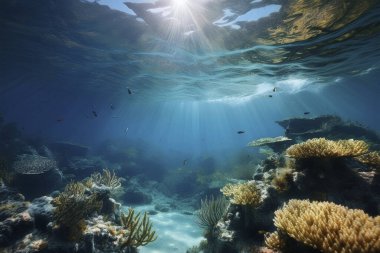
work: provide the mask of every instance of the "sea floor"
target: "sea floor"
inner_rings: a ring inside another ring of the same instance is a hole
[[[145,246],[139,248],[139,253],[185,253],[187,249],[198,244],[203,239],[202,235],[202,231],[195,222],[195,217],[196,216],[182,213],[176,210],[177,211],[165,212],[160,212],[155,215],[150,215],[150,219],[158,236],[157,240]],[[154,206],[150,205],[147,205],[134,207],[135,211],[143,211],[154,210]]]

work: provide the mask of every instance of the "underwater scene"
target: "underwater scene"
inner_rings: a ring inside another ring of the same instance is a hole
[[[380,0],[41,0],[0,0],[0,253],[319,253],[380,253]]]

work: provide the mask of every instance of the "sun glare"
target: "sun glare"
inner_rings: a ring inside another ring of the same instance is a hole
[[[173,5],[178,8],[184,8],[187,4],[188,0],[173,0]]]

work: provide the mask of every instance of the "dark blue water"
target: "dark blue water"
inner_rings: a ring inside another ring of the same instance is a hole
[[[53,141],[65,141],[96,146],[110,139],[125,143],[139,143],[175,163],[184,159],[211,155],[223,162],[231,153],[246,149],[246,144],[254,138],[283,135],[283,129],[274,122],[291,117],[303,117],[305,112],[311,112],[306,118],[332,113],[346,120],[356,121],[375,130],[380,131],[379,101],[380,89],[380,7],[377,1],[345,1],[302,3],[306,1],[276,1],[277,8],[271,1],[189,1],[182,5],[168,1],[149,3],[142,1],[127,4],[132,14],[112,9],[105,5],[77,0],[59,1],[55,0],[22,1],[2,0],[0,6],[0,111],[7,122],[16,122],[25,135],[37,136]],[[267,17],[243,21],[251,10],[260,9],[262,17],[266,6]],[[223,18],[228,11],[234,14],[224,18],[223,26],[214,22]]]

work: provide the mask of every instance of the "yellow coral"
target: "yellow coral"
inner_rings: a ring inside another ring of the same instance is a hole
[[[276,250],[280,250],[280,249],[284,248],[284,243],[283,239],[279,236],[278,231],[274,231],[276,232],[266,234],[265,237],[265,244],[268,248]]]
[[[221,191],[225,196],[230,197],[230,199],[231,203],[241,205],[250,205],[257,206],[260,204],[261,200],[261,193],[260,191],[254,183],[250,182],[245,182],[247,183],[233,184],[228,184],[224,186],[221,190]]]
[[[281,209],[276,211],[274,221],[275,225],[280,231],[285,233],[296,240],[326,253],[344,252],[362,252],[371,253],[380,252],[380,215],[374,218],[369,216],[361,210],[357,209],[350,209],[346,207],[329,202],[312,202],[305,200],[291,200]]]
[[[380,168],[380,152],[376,151],[372,152],[356,157],[357,160],[362,163],[367,164],[371,166],[376,166],[374,167]]]
[[[129,208],[127,214],[121,213],[121,217],[120,220],[123,227],[124,228],[128,229],[128,234],[121,238],[119,244],[122,249],[129,247],[136,248],[140,246],[144,246],[151,242],[156,241],[157,237],[155,230],[153,230],[152,225],[146,212],[145,212],[141,220],[141,213],[136,214],[133,208]]]
[[[293,145],[286,150],[286,154],[290,157],[292,157],[297,159],[317,157],[319,158],[342,157],[350,157],[359,156],[364,154],[368,152],[368,145],[365,141],[349,139],[350,140],[340,140],[336,141],[328,140],[324,138],[314,138],[298,144]]]
[[[98,173],[95,173],[91,175],[91,178],[90,178],[88,183],[94,183],[100,186],[101,185],[103,185],[110,188],[112,190],[114,190],[122,186],[121,185],[122,178],[117,176],[116,175],[114,171],[111,172],[110,170],[106,169],[104,169],[102,174]]]
[[[68,184],[63,192],[53,199],[52,203],[55,207],[53,215],[55,221],[62,229],[66,229],[68,233],[67,235],[69,240],[79,240],[86,227],[84,219],[90,214],[101,209],[102,205],[102,201],[97,199],[97,196],[94,194],[88,195],[84,193],[86,189],[84,185],[78,182],[73,182]]]

